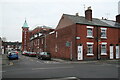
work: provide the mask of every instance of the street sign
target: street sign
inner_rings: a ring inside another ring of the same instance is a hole
[[[77,40],[81,38],[80,37],[76,37]]]
[[[71,44],[68,40],[66,43],[67,48],[68,47],[72,45]]]

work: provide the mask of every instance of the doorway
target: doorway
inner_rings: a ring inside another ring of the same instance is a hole
[[[114,53],[113,48],[115,47],[111,46],[110,47],[110,59],[113,59],[114,57]]]
[[[77,60],[83,60],[83,46],[81,45],[79,46],[78,47],[78,53]]]

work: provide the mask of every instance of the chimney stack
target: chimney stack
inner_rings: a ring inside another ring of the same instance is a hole
[[[79,13],[76,13],[76,16],[79,16]]]
[[[120,23],[120,14],[116,16],[116,22]]]
[[[88,8],[85,12],[85,19],[90,20],[88,21],[92,21],[92,11],[91,6],[89,7]]]

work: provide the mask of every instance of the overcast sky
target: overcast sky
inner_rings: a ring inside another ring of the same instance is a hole
[[[44,25],[49,26],[53,28],[57,28],[56,27],[63,13],[66,14],[70,14],[75,15],[75,13],[79,13],[80,16],[84,16],[84,4],[86,10],[88,6],[91,6],[93,11],[93,17],[101,19],[103,17],[107,18],[111,20],[115,20],[115,17],[118,13],[118,1],[120,1],[120,0],[0,0],[0,36],[2,37],[6,37],[7,41],[22,41],[22,31],[21,27],[23,26],[25,19],[26,18],[28,24],[30,28],[30,29],[34,29],[37,25]]]

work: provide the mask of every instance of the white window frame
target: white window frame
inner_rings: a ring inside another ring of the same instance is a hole
[[[87,26],[86,29],[87,27],[87,38],[94,38],[93,35],[93,28],[95,27],[91,26]],[[92,35],[88,35],[88,29],[91,29],[92,31]]]
[[[107,43],[106,42],[102,42],[101,47],[101,55],[107,55]],[[106,52],[104,54],[102,50],[102,45],[105,45],[106,49]]]
[[[56,43],[55,48],[55,52],[58,52],[58,47]]]
[[[43,39],[41,39],[41,43],[43,44]]]
[[[56,32],[54,31],[53,31],[48,34],[52,34]]]
[[[101,32],[102,34],[102,30],[105,30],[105,34],[106,36],[102,36],[101,34],[101,39],[102,38],[106,39],[107,38],[107,28],[101,28]]]
[[[34,36],[35,38],[39,36],[37,35],[36,33]]]
[[[95,43],[91,42],[87,42],[87,56],[93,56],[94,55],[93,50],[93,44]],[[88,53],[88,45],[91,45],[92,47],[92,53]]]
[[[40,36],[43,34],[39,33],[39,37]]]
[[[38,47],[39,45],[39,38],[38,40]]]
[[[58,36],[58,32],[56,30],[56,39]]]

